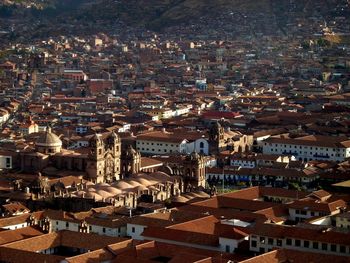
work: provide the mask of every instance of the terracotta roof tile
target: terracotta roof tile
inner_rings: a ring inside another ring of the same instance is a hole
[[[154,238],[165,240],[177,241],[178,242],[193,244],[211,246],[215,247],[219,245],[219,240],[218,236],[208,234],[198,233],[188,231],[184,231],[175,229],[155,227],[147,227],[142,234],[145,239]]]

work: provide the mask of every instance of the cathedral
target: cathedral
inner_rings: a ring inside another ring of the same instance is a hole
[[[17,166],[22,172],[38,174],[37,178],[25,186],[19,180],[15,180],[14,187],[19,191],[29,191],[33,201],[45,197],[54,197],[64,208],[67,197],[72,207],[78,211],[83,210],[87,207],[93,207],[94,202],[107,203],[116,206],[126,206],[134,208],[140,203],[145,202],[150,203],[168,200],[179,196],[184,193],[201,192],[206,188],[205,165],[205,157],[195,152],[186,156],[179,153],[165,158],[163,156],[150,158],[144,157],[127,142],[122,145],[120,136],[114,132],[92,135],[88,137],[88,146],[72,150],[64,149],[60,137],[55,134],[49,126],[46,131],[41,133],[34,143],[34,147],[28,147],[18,153],[20,161]],[[62,183],[68,181],[72,183],[66,184]]]
[[[100,183],[116,181],[121,179],[121,143],[120,138],[115,132],[111,132],[107,137],[102,137],[102,135],[98,134],[93,135],[89,140],[89,145],[85,152],[67,150],[62,148],[62,141],[57,135],[53,133],[49,126],[44,133],[39,137],[35,144],[35,149],[31,150],[26,150],[20,153],[20,166],[22,171],[31,172],[40,172],[49,167],[53,167],[59,170],[65,170],[85,172],[86,176],[85,179],[95,183]]]
[[[136,174],[142,172],[141,161],[141,154],[130,145],[125,145],[122,149],[121,138],[114,132],[103,134],[95,134],[90,137],[88,147],[74,150],[63,149],[61,140],[57,135],[53,133],[51,128],[47,127],[46,131],[42,133],[35,143],[35,148],[20,152],[20,167],[22,171],[35,173],[40,172],[45,174],[45,171],[55,169],[61,171],[68,171],[77,172],[84,175],[84,179],[95,184],[104,183],[111,183],[123,179],[127,179]],[[184,182],[184,186],[185,190],[191,188],[205,188],[205,161],[203,156],[194,152],[190,155],[186,156],[179,155],[173,156],[172,161],[168,161],[162,160],[164,165],[159,170],[164,172],[169,175],[181,177]]]

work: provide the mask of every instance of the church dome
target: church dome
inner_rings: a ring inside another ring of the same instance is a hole
[[[52,132],[50,127],[48,127],[44,133],[39,137],[36,143],[37,146],[46,147],[60,147],[62,146],[62,142],[58,136]]]

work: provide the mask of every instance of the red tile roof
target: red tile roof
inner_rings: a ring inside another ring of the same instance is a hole
[[[326,263],[330,262],[335,263],[341,263],[350,262],[350,257],[330,255],[301,251],[286,249],[275,250],[246,260],[240,261],[240,263],[279,263],[283,262],[306,263]]]
[[[163,240],[175,241],[183,243],[194,244],[198,245],[211,246],[215,247],[219,245],[219,241],[218,236],[207,234],[193,232],[174,229],[167,228],[153,227],[148,227],[143,231],[142,236],[146,239],[150,239],[155,238]]]

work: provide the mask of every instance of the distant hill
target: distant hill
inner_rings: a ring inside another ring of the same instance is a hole
[[[291,24],[301,18],[308,19],[312,17],[326,18],[334,15],[338,5],[347,6],[347,0],[94,0],[0,0],[0,16],[13,16],[18,19],[22,17],[40,17],[42,22],[46,19],[51,23],[75,25],[86,25],[92,29],[98,24],[113,25],[116,21],[132,27],[142,27],[157,31],[165,30],[175,25],[205,25],[209,29],[211,24],[222,30],[229,30],[234,27],[238,27],[242,20],[252,31],[266,33],[278,31],[284,32],[286,25]],[[349,8],[343,8],[341,12],[349,17]],[[1,10],[1,5],[6,8]],[[305,27],[309,26],[306,22]]]
[[[189,22],[198,23],[207,19],[215,19],[223,13],[231,12],[235,15],[250,16],[253,18],[262,14],[266,19],[266,23],[271,23],[272,19],[274,23],[285,23],[299,17],[308,18],[314,16],[322,16],[326,17],[333,14],[332,13],[339,4],[347,5],[347,0],[99,0],[97,1],[84,1],[89,3],[78,10],[78,16],[85,19],[106,20],[120,19],[130,25],[142,25],[150,29],[160,30],[176,24]],[[349,15],[349,10],[345,10]]]

